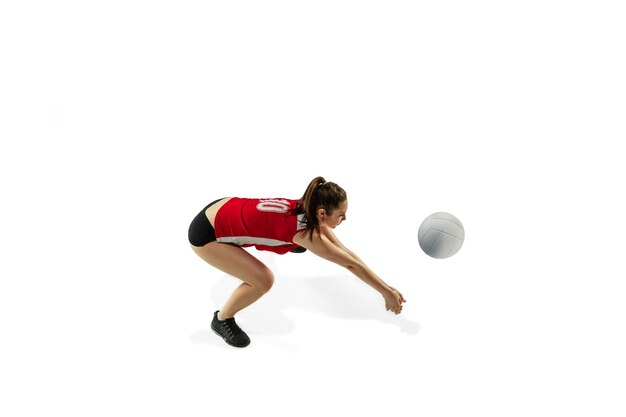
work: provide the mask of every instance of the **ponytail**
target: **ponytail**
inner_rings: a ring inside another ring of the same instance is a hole
[[[310,234],[310,239],[312,240],[314,229],[319,235],[320,231],[319,222],[317,218],[317,209],[324,208],[329,214],[338,208],[341,202],[347,200],[347,194],[340,186],[332,182],[327,182],[323,177],[318,176],[310,182],[305,192],[298,202],[293,214],[304,214],[303,222],[305,223],[306,229]]]

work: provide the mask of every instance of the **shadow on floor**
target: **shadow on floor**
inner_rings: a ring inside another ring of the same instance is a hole
[[[303,310],[336,318],[352,320],[373,320],[397,327],[402,332],[412,336],[420,332],[420,324],[402,315],[396,315],[385,310],[383,299],[379,294],[354,276],[346,275],[315,277],[309,278],[277,275],[273,288],[255,303],[239,313],[238,317],[245,321],[248,334],[281,335],[291,333],[295,328],[295,324],[289,317],[289,310]],[[211,305],[218,309],[241,281],[223,274],[211,289]],[[211,330],[207,322],[207,328],[194,332],[191,336],[191,342],[198,344],[212,344],[219,345],[224,343]]]

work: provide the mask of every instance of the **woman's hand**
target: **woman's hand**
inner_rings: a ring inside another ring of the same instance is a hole
[[[385,300],[386,311],[391,311],[396,314],[400,314],[402,310],[402,303],[406,302],[406,301],[400,292],[394,288],[390,287],[389,286],[389,290],[384,293],[383,296]]]

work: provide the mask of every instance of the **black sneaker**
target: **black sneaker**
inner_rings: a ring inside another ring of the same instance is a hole
[[[290,252],[293,253],[302,253],[306,252],[307,249],[303,247],[299,246],[298,247],[291,250]]]
[[[245,347],[250,344],[250,340],[248,336],[236,323],[234,318],[229,318],[222,321],[218,320],[217,315],[218,311],[215,311],[211,326],[212,330],[217,334],[222,337],[227,344],[236,347]]]

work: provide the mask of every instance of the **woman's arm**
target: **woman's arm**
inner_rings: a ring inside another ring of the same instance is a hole
[[[328,233],[328,230],[321,230],[322,233],[313,232],[313,239],[311,240],[306,232],[300,233],[295,236],[293,242],[307,249],[313,253],[325,259],[342,266],[347,269],[367,284],[378,291],[384,297],[387,310],[391,310],[396,314],[400,313],[402,309],[402,304],[405,300],[399,292],[388,285],[379,277],[357,256],[342,245],[332,232]]]
[[[341,243],[334,233],[330,227],[321,226],[320,229],[321,233],[327,237],[334,245],[344,250],[353,257],[360,262],[364,263],[356,254],[351,251]]]

